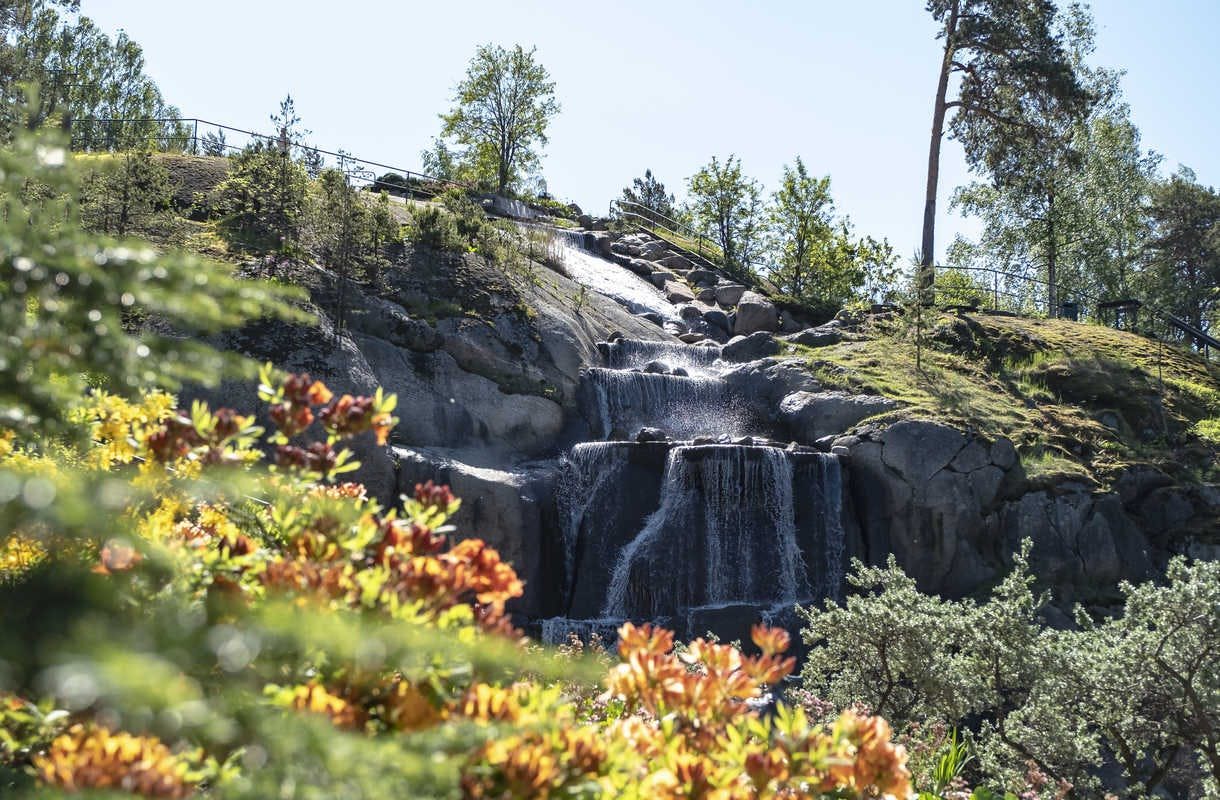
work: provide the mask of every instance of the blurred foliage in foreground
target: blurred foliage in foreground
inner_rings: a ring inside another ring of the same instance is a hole
[[[344,445],[358,435],[384,440],[393,424],[394,397],[338,397],[305,375],[276,380],[268,368],[259,387],[275,429],[268,434],[230,410],[176,409],[171,397],[154,391],[133,402],[97,391],[71,415],[93,444],[32,449],[7,436],[0,462],[5,584],[0,593],[0,764],[0,786],[42,792],[107,789],[158,797],[500,797],[577,796],[722,798],[909,795],[905,754],[882,719],[848,712],[824,727],[797,708],[759,714],[756,703],[794,668],[785,631],[758,626],[752,635],[759,655],[701,639],[677,650],[668,631],[623,625],[617,665],[576,653],[557,656],[533,648],[510,623],[504,605],[523,591],[516,573],[479,539],[448,542],[446,521],[459,505],[447,488],[421,484],[400,512],[381,508],[359,485],[335,481],[354,466]],[[274,447],[274,465],[254,470],[262,440]]]

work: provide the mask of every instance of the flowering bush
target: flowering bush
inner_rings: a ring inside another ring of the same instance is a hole
[[[759,654],[700,639],[678,649],[669,631],[627,623],[619,631],[618,656],[538,653],[511,624],[507,605],[524,590],[514,570],[480,539],[450,540],[448,521],[461,505],[446,487],[422,483],[398,510],[386,509],[342,476],[356,467],[347,445],[357,435],[384,442],[395,421],[393,396],[335,397],[323,383],[299,374],[278,380],[265,368],[259,389],[271,424],[269,434],[251,417],[197,403],[188,412],[160,392],[132,402],[98,392],[71,415],[93,444],[81,452],[66,444],[34,446],[8,437],[0,459],[0,486],[18,486],[3,552],[10,582],[0,603],[3,631],[29,630],[22,643],[0,633],[0,688],[9,690],[0,719],[0,784],[48,792],[105,789],[152,797],[369,796],[742,798],[905,797],[911,793],[905,753],[881,718],[846,712],[826,726],[785,705],[764,714],[771,689],[794,670],[787,632],[758,625],[751,636]],[[102,513],[72,514],[73,491],[110,493]],[[56,499],[41,503],[37,482]],[[273,464],[256,470],[267,447]]]

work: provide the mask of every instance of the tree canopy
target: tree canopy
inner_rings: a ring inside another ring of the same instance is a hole
[[[465,77],[455,88],[455,106],[442,116],[442,139],[451,138],[463,149],[455,157],[470,166],[479,180],[501,194],[513,188],[540,163],[540,148],[547,143],[547,129],[551,120],[561,109],[555,94],[555,85],[545,67],[535,59],[536,47],[526,51],[519,43],[510,50],[488,43],[478,48],[468,67]],[[440,148],[447,153],[447,146],[440,142]]]
[[[940,27],[938,34],[944,45],[934,104],[927,174],[921,256],[922,279],[926,287],[935,258],[935,228],[940,152],[947,114],[951,111],[950,130],[962,143],[970,166],[994,171],[1037,130],[1011,113],[1013,108],[1040,104],[1047,116],[1079,114],[1089,99],[1078,79],[1057,22],[1058,9],[1052,0],[928,0],[926,8]],[[956,95],[950,96],[952,80],[956,80]]]

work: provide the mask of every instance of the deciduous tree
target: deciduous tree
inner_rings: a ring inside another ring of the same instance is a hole
[[[743,174],[740,160],[731,154],[723,163],[716,156],[688,180],[691,211],[697,227],[711,236],[721,249],[725,269],[740,278],[748,278],[752,275],[751,265],[763,246],[763,229],[764,223],[761,185],[755,180]]]
[[[511,50],[489,44],[478,48],[468,67],[466,77],[456,86],[454,107],[442,116],[442,138],[451,138],[464,149],[458,156],[459,160],[475,166],[475,172],[498,192],[503,193],[514,187],[526,173],[537,168],[540,160],[539,148],[547,143],[547,127],[560,108],[549,72],[535,58],[536,48],[528,50],[517,44]]]

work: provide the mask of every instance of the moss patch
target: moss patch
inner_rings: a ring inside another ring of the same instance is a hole
[[[1030,473],[1087,476],[1103,484],[1119,470],[1133,463],[1149,463],[1193,479],[1218,479],[1215,447],[1220,437],[1220,367],[1184,349],[1106,327],[1066,321],[965,314],[940,316],[929,324],[922,356],[922,369],[917,371],[914,331],[903,321],[866,322],[858,335],[833,346],[814,349],[791,346],[791,352],[806,358],[809,369],[825,386],[890,397],[905,404],[888,419],[915,416],[938,419],[991,436],[1002,435],[1014,440]]]

